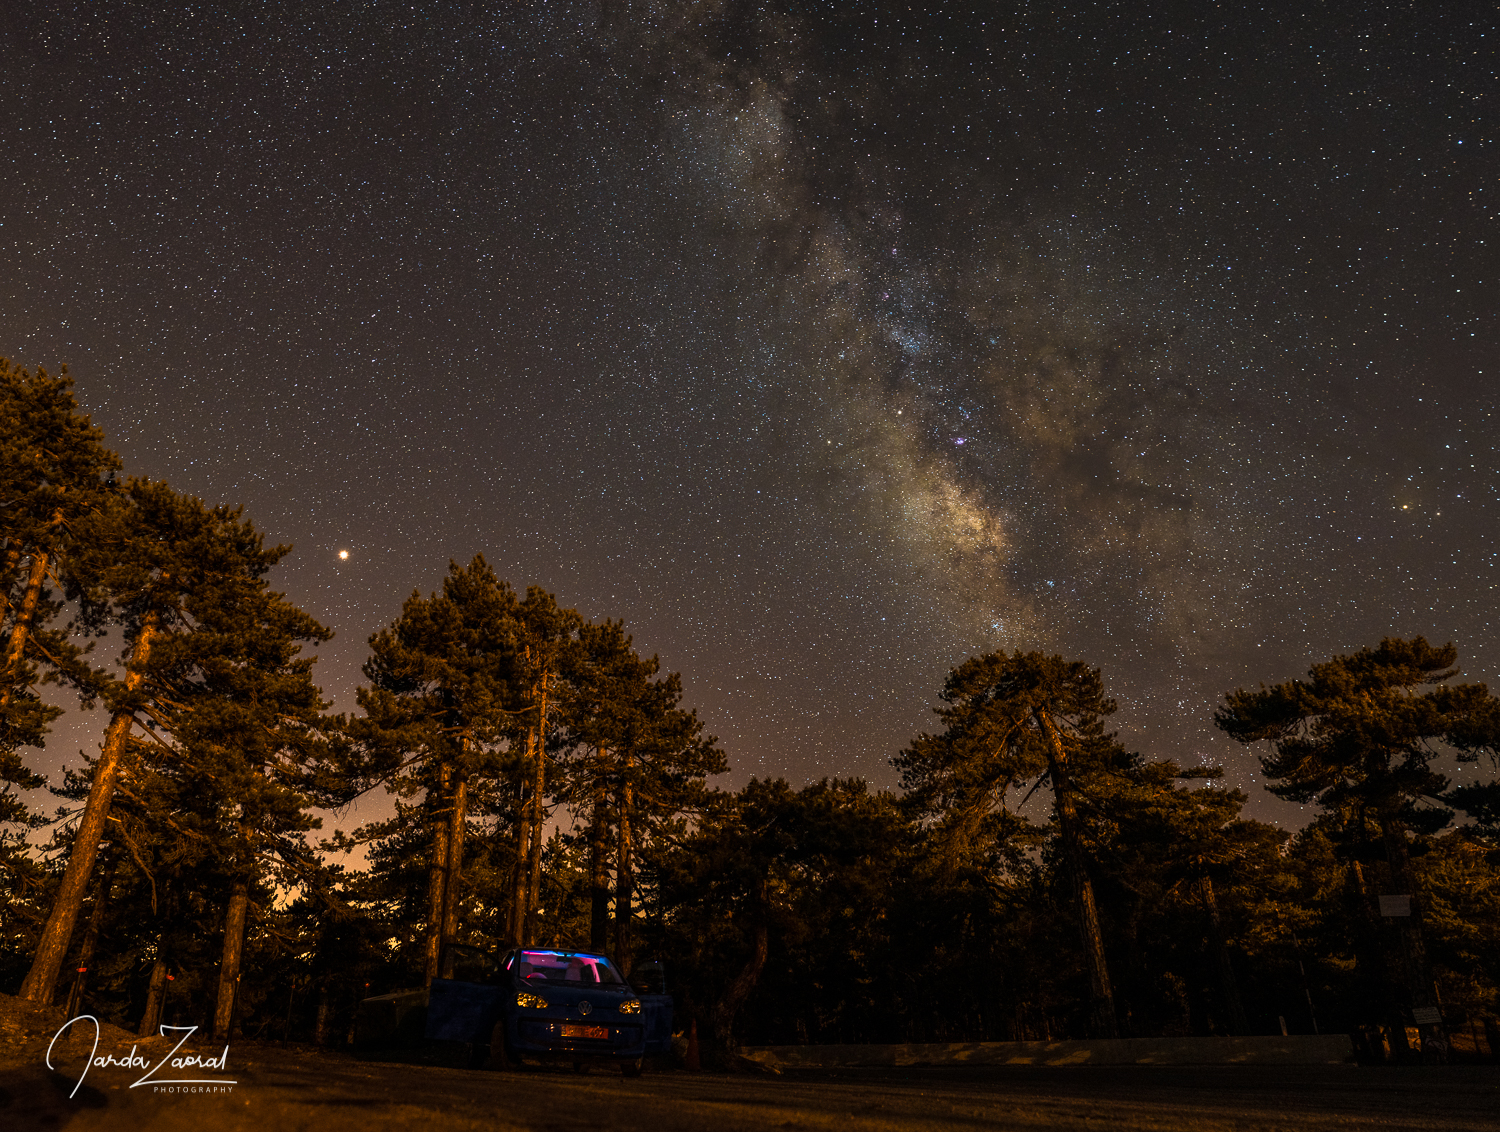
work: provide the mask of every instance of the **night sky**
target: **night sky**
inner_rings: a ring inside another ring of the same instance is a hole
[[[273,581],[339,634],[321,653],[319,683],[348,711],[370,633],[478,551],[518,589],[538,583],[587,616],[623,618],[643,650],[660,653],[729,755],[735,784],[753,775],[895,777],[886,760],[923,726],[948,668],[990,649],[1044,649],[1102,666],[1124,740],[1150,755],[1222,763],[1262,817],[1300,818],[1259,791],[1254,758],[1212,729],[1211,707],[1226,688],[1300,675],[1311,662],[1400,634],[1456,643],[1467,678],[1500,682],[1495,608],[1500,561],[1494,9],[1489,5],[931,5],[941,16],[878,3],[500,3],[40,4],[18,0],[0,18],[0,355],[75,374],[79,398],[132,471],[246,510],[270,538],[296,544]],[[74,719],[37,762],[51,772],[103,729]]]

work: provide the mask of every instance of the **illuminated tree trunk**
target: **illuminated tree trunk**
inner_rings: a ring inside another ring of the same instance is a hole
[[[115,712],[108,727],[92,785],[57,896],[39,939],[33,964],[20,990],[20,997],[43,1005],[49,1003],[88,886],[106,824],[134,716],[128,707]],[[124,684],[127,693],[137,692],[145,679],[145,670],[158,629],[158,619],[154,613],[146,615],[133,647]]]
[[[221,960],[214,1018],[213,1033],[215,1040],[228,1040],[234,1015],[235,1000],[239,979],[248,908],[248,885],[242,880],[235,884],[227,909],[225,935]]]
[[[606,795],[602,776],[596,776],[593,786],[592,818],[590,834],[590,948],[596,952],[603,951],[607,946],[609,905],[609,894],[607,870],[607,830],[608,816]],[[605,763],[607,755],[606,748],[600,747],[600,765]]]
[[[148,987],[147,1001],[137,1033],[141,1037],[156,1036],[163,1011],[167,981],[168,967],[165,952],[165,934],[158,941],[156,957],[152,967]]]
[[[445,945],[456,936],[461,893],[462,865],[466,825],[467,779],[460,773],[453,786],[447,837],[447,865],[444,878],[443,895],[443,926],[442,941]]]
[[[515,849],[515,858],[512,874],[512,898],[507,930],[509,942],[517,945],[521,944],[525,920],[525,907],[527,888],[526,866],[529,859],[531,799],[525,794],[524,783],[519,791],[521,795],[519,809]],[[534,747],[534,732],[528,730],[526,767],[529,767]]]
[[[49,558],[46,552],[34,549],[31,559],[31,566],[26,587],[13,624],[4,659],[3,684],[0,688],[0,708],[9,703],[13,696],[24,657],[29,633],[35,617],[36,610],[45,579]]]
[[[1116,1038],[1118,1033],[1112,990],[1105,957],[1094,894],[1078,835],[1075,803],[1065,751],[1060,734],[1048,712],[1039,708],[1032,713],[1047,741],[1049,773],[1053,784],[1062,844],[1072,877],[1091,988],[1094,1031],[1098,1038]]]
[[[633,912],[633,786],[631,778],[632,758],[627,752],[622,765],[622,777],[617,796],[617,817],[618,841],[616,871],[614,959],[622,974],[628,978],[633,964],[631,930],[631,920]]]
[[[442,807],[443,802],[449,800],[450,771],[446,764],[439,767],[439,781],[431,800],[436,803],[430,813],[432,844],[428,870],[427,926],[424,944],[424,976],[426,985],[439,975],[445,903],[445,882],[449,866],[449,827],[448,816]]]
[[[535,913],[538,906],[545,817],[546,744],[548,699],[548,674],[543,673],[539,705],[539,721],[533,784],[529,877],[527,889],[525,928],[523,942],[528,945],[533,942],[535,931]]]

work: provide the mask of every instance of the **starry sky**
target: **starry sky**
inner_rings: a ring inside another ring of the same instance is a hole
[[[947,669],[1000,647],[1054,651],[1101,666],[1124,740],[1149,755],[1223,764],[1259,815],[1291,823],[1306,815],[1261,793],[1254,758],[1212,729],[1211,708],[1226,688],[1300,675],[1311,662],[1400,634],[1456,643],[1467,678],[1500,682],[1496,618],[1499,455],[1494,11],[1487,5],[960,4],[657,2],[16,3],[0,20],[0,352],[26,365],[71,366],[81,400],[133,471],[246,511],[271,538],[296,544],[274,583],[339,633],[321,652],[319,682],[349,710],[370,633],[478,551],[518,588],[538,583],[589,617],[617,617],[674,671],[736,768],[730,777],[856,775],[893,786],[887,759],[924,726]],[[98,736],[75,715],[41,761],[49,770]]]

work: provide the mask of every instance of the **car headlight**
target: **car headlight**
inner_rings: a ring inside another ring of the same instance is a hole
[[[642,1005],[640,999],[634,999],[621,1002],[618,1007],[618,1011],[623,1014],[637,1014],[641,1013]]]
[[[519,992],[516,997],[516,1005],[521,1008],[546,1009],[549,1004],[543,997],[527,992]]]

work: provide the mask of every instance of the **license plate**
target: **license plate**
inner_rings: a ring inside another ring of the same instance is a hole
[[[596,1040],[610,1040],[610,1031],[608,1027],[564,1023],[562,1027],[561,1036],[565,1038],[572,1038]]]

